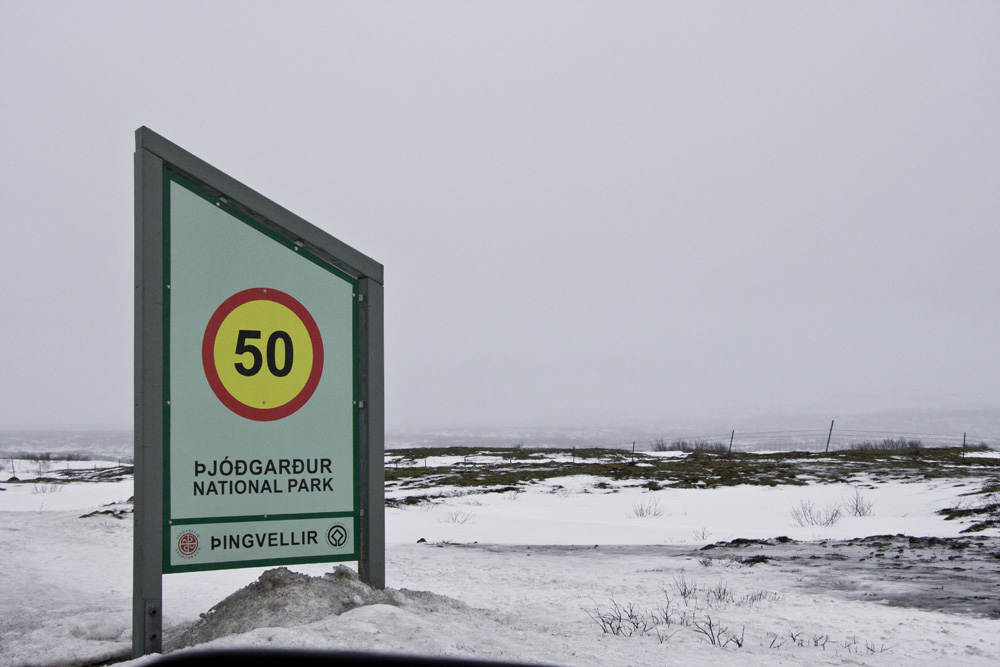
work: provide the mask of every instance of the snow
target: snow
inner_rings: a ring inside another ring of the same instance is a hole
[[[246,569],[164,576],[164,635],[169,646],[192,641],[208,647],[303,647],[460,656],[569,665],[711,664],[721,660],[732,665],[992,665],[1000,659],[1000,620],[890,605],[883,591],[891,582],[872,585],[869,597],[845,595],[850,582],[834,568],[802,569],[789,563],[746,566],[725,557],[705,564],[698,547],[723,540],[785,536],[797,540],[838,540],[872,535],[957,536],[967,523],[946,520],[936,511],[959,504],[982,483],[976,480],[856,481],[854,485],[754,486],[649,491],[640,486],[576,475],[530,485],[521,493],[472,493],[456,488],[437,502],[387,509],[387,591],[371,591],[337,565],[304,565],[281,570]],[[45,485],[0,483],[0,592],[0,665],[83,665],[129,655],[131,627],[131,516],[115,513],[132,494],[132,480]],[[593,617],[609,611],[613,601],[645,613],[662,606],[669,594],[676,619],[666,634],[625,637],[602,633]],[[797,525],[791,511],[805,501],[820,510],[852,496],[858,488],[873,505],[872,516],[843,516],[831,526]],[[744,639],[742,648],[713,646],[692,627],[675,621],[682,612],[713,619]],[[997,566],[973,581],[987,597],[999,593]],[[759,594],[759,603],[710,603],[709,590],[733,592],[736,600]],[[702,591],[685,602],[678,590],[686,585]],[[996,528],[979,534],[996,538]]]
[[[130,481],[80,484],[44,483],[21,487],[7,486],[8,491],[0,501],[0,507],[5,511],[42,513],[48,511],[70,511],[92,507],[95,498],[106,499],[110,502],[123,502],[132,496],[133,485]]]
[[[789,514],[803,499],[821,509],[852,496],[855,486],[844,484],[801,486],[738,486],[715,489],[668,489],[652,492],[640,488],[622,489],[614,493],[582,492],[602,479],[579,477],[553,479],[530,493],[478,494],[452,498],[446,503],[387,510],[387,539],[390,544],[410,544],[422,538],[430,542],[473,542],[503,544],[701,544],[738,537],[765,538],[783,535],[799,540],[836,539],[883,534],[956,536],[964,525],[942,521],[935,511],[951,505],[957,494],[979,488],[972,483],[956,486],[953,481],[920,482],[918,494],[914,483],[888,482],[863,492],[874,503],[872,516],[861,517],[845,516],[832,527],[798,526]],[[655,502],[662,516],[635,518],[635,506]],[[568,493],[555,492],[555,485],[561,485]]]
[[[993,459],[1000,458],[1000,451],[971,451],[964,454],[965,457],[969,457],[988,458]]]

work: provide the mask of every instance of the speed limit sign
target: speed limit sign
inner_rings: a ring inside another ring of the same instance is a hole
[[[294,413],[311,398],[320,380],[323,368],[323,348],[322,337],[313,317],[299,301],[285,292],[267,288],[254,288],[238,292],[224,301],[208,321],[202,344],[202,361],[206,377],[214,393],[225,406],[238,415],[256,421],[271,421],[281,419]]]

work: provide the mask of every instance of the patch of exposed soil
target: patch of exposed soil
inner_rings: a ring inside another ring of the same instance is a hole
[[[991,618],[1000,618],[1000,537],[947,538],[906,536],[901,534],[876,536],[840,541],[798,542],[784,538],[769,540],[737,540],[709,545],[698,552],[700,557],[712,559],[731,559],[743,562],[750,558],[766,557],[767,566],[786,569],[797,576],[788,578],[798,588],[827,591],[852,599],[933,611],[969,614]]]

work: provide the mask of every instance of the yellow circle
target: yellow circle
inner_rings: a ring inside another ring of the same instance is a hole
[[[288,403],[300,393],[308,380],[313,366],[313,347],[307,328],[295,313],[287,307],[274,301],[259,299],[242,304],[227,315],[220,326],[214,344],[214,363],[221,383],[236,400],[249,407],[260,409],[273,409]]]

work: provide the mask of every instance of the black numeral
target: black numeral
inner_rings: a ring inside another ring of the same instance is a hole
[[[286,377],[291,371],[293,366],[294,352],[291,336],[285,331],[275,331],[268,338],[266,348],[267,367],[270,373],[276,377]],[[261,332],[253,330],[239,330],[235,352],[238,355],[250,353],[253,363],[248,367],[242,362],[234,364],[236,371],[242,375],[248,377],[256,375],[264,365],[264,357],[259,348],[255,345],[247,343],[248,340],[261,340]],[[283,343],[284,353],[283,365],[279,367],[277,360],[277,344],[279,340]]]
[[[260,370],[263,364],[263,358],[260,349],[253,345],[246,344],[247,339],[258,340],[261,338],[261,331],[239,330],[235,353],[239,355],[250,353],[253,359],[252,365],[249,368],[242,363],[235,364],[235,368],[241,375],[249,377],[257,374]]]
[[[275,331],[269,338],[267,344],[267,360],[268,368],[273,375],[277,377],[283,377],[289,374],[292,368],[293,360],[293,346],[291,338],[289,334],[283,331]],[[276,362],[276,346],[278,340],[284,341],[284,365],[280,369]]]

